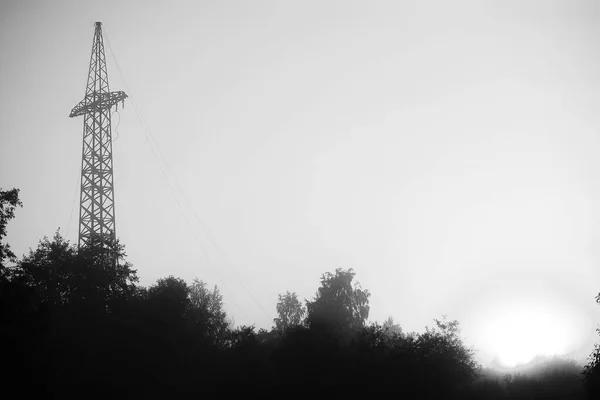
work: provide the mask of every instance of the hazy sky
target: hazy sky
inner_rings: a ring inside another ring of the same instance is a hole
[[[68,119],[70,109],[84,97],[95,20],[103,23],[111,90],[126,90],[140,110],[140,121],[131,98],[113,121],[117,232],[144,285],[171,274],[190,281],[194,276],[219,286],[235,323],[271,327],[278,292],[295,291],[303,298],[313,297],[321,274],[339,267],[354,268],[361,285],[371,291],[371,321],[393,316],[405,330],[421,331],[443,313],[460,320],[467,342],[491,353],[504,351],[515,326],[527,327],[536,334],[516,345],[547,352],[591,349],[600,312],[593,298],[600,290],[600,51],[598,46],[600,3],[592,1],[236,1],[3,1],[0,5],[0,186],[20,188],[24,206],[9,226],[8,241],[19,255],[59,229],[76,244],[83,119]],[[146,136],[150,130],[167,164],[155,156]]]

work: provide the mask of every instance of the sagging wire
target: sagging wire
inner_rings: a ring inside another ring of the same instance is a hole
[[[174,174],[170,166],[164,158],[160,149],[150,130],[149,126],[145,126],[140,109],[133,97],[132,93],[125,80],[121,69],[110,44],[108,36],[105,31],[108,47],[125,88],[133,105],[134,111],[143,130],[147,142],[158,161],[162,160],[174,177]],[[195,210],[190,203],[176,178],[173,178],[185,201],[192,210],[194,215],[202,228],[225,263],[232,271],[242,286],[266,317],[270,318],[262,306],[247,288],[234,270],[229,264],[221,249],[216,243],[198,216]],[[203,247],[184,211],[167,176],[164,169],[159,162],[159,167],[179,208],[192,231],[193,235],[198,242],[208,262],[215,271],[225,290],[229,291],[218,271]],[[243,308],[239,306],[233,295],[232,299],[248,320]]]
[[[118,108],[117,107],[113,113],[114,116],[115,112],[117,114],[119,118],[117,124],[117,126],[115,127],[115,131],[116,137],[111,141],[114,142],[118,139],[119,135],[118,128],[120,124],[120,120],[121,120],[120,114],[118,110]]]
[[[81,184],[81,168],[78,169],[77,182],[77,187],[74,193],[71,211],[70,214],[69,221],[67,225],[65,236],[68,240],[68,238],[69,231],[73,217],[75,206],[76,201],[78,196],[76,195],[80,194]]]

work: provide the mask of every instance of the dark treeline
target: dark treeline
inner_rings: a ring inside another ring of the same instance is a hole
[[[475,351],[462,342],[458,321],[441,318],[421,333],[406,332],[390,318],[382,324],[368,324],[370,293],[359,285],[352,270],[339,269],[322,275],[314,297],[302,303],[294,292],[279,295],[273,329],[257,330],[252,326],[234,326],[224,311],[220,290],[197,279],[190,283],[172,276],[160,279],[153,286],[141,287],[134,267],[126,262],[123,245],[92,240],[90,245],[79,249],[62,238],[58,231],[52,239],[44,238],[29,254],[17,259],[6,243],[0,246],[0,336],[2,347],[2,392],[22,395],[42,395],[46,398],[160,398],[180,398],[208,394],[213,397],[234,393],[286,397],[302,393],[318,396],[325,394],[354,395],[369,393],[393,393],[404,399],[493,398],[548,399],[584,399],[598,396],[600,350],[596,347],[584,370],[572,362],[558,359],[548,360],[530,375],[506,374],[483,368],[475,361]],[[6,236],[6,225],[19,205],[18,190],[1,191],[0,240]]]

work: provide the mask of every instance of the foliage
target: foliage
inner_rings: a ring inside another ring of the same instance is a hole
[[[135,271],[129,263],[123,261],[125,256],[124,247],[117,242],[113,243],[105,243],[93,242],[89,245],[78,249],[65,240],[57,230],[51,242],[47,237],[40,241],[36,249],[31,251],[18,262],[18,273],[30,286],[35,288],[41,304],[52,307],[67,305],[78,307],[93,308],[99,311],[110,311],[111,305],[129,295],[138,279]]]
[[[481,376],[470,388],[468,398],[486,399],[490,398],[501,399],[583,399],[587,397],[580,379],[581,367],[573,360],[555,356],[553,357],[537,357],[529,363],[521,367],[515,372],[507,373],[505,369],[498,370],[493,368],[487,368],[481,372]]]
[[[217,393],[222,397],[243,390],[246,394],[284,393],[301,388],[311,393],[359,396],[379,393],[409,399],[463,398],[468,399],[508,398],[582,398],[584,388],[573,377],[579,373],[576,366],[549,361],[538,375],[501,377],[481,376],[481,368],[474,359],[475,350],[466,346],[461,339],[458,321],[449,321],[444,317],[422,333],[407,333],[390,317],[381,324],[367,324],[370,294],[354,281],[354,271],[341,269],[323,275],[314,300],[306,302],[306,312],[295,293],[279,294],[274,328],[269,331],[251,326],[234,327],[224,309],[222,296],[217,286],[209,287],[203,280],[195,279],[190,283],[171,275],[146,288],[138,285],[136,271],[126,262],[123,246],[92,240],[92,245],[79,248],[71,245],[57,232],[52,240],[45,238],[11,269],[10,279],[0,280],[0,343],[4,343],[3,362],[10,367],[4,378],[6,388],[53,398],[80,396],[82,388],[94,387],[98,396],[141,397],[147,398],[172,397],[175,390],[187,397]],[[594,361],[583,371],[596,383],[600,350],[597,345]],[[589,392],[593,393],[593,385],[588,385]]]
[[[589,394],[596,397],[600,397],[600,343],[595,343],[592,351],[588,359],[588,363],[584,367],[582,371],[582,379]],[[595,298],[596,302],[600,305],[600,292]],[[600,336],[600,327],[595,330]]]
[[[190,290],[186,282],[182,279],[171,275],[166,278],[159,279],[156,283],[148,289],[147,297],[151,308],[156,319],[167,324],[171,324],[183,319],[187,312],[190,304]]]
[[[395,323],[392,316],[391,318],[391,316],[383,322],[382,328],[384,331],[386,335],[394,337],[395,336],[402,335],[403,332],[401,326]]]
[[[228,347],[234,348],[243,346],[256,341],[256,334],[254,325],[250,326],[244,325],[233,329],[229,332],[228,341]]]
[[[231,325],[223,308],[223,298],[216,284],[211,291],[204,281],[195,278],[189,286],[189,294],[190,306],[189,315],[196,323],[202,325],[205,329],[203,333],[207,338],[213,338],[216,344],[223,345],[227,332]]]
[[[35,288],[40,302],[47,306],[60,306],[70,303],[79,287],[76,276],[77,272],[77,249],[69,244],[57,230],[51,242],[46,236],[38,244],[36,250],[30,249],[29,254],[23,257],[18,263],[19,271],[30,286]]]
[[[592,351],[588,359],[588,363],[583,367],[582,374],[585,385],[589,391],[594,392],[592,393],[600,394],[600,344],[595,343]],[[598,334],[600,334],[600,328],[597,329]]]
[[[16,260],[16,256],[10,249],[10,245],[1,243],[7,233],[7,225],[10,220],[14,218],[14,212],[17,207],[22,207],[22,203],[19,198],[19,189],[14,188],[10,190],[2,190],[0,187],[0,273],[2,273],[4,269],[4,261],[7,260],[13,262]]]
[[[299,301],[295,292],[291,293],[287,290],[284,295],[279,294],[276,308],[278,317],[274,319],[275,325],[275,329],[280,332],[284,332],[290,328],[301,325],[303,321],[306,311],[301,302]]]
[[[420,362],[428,372],[425,376],[425,385],[430,388],[447,392],[454,392],[465,388],[477,378],[481,370],[481,366],[475,360],[475,350],[465,346],[460,336],[459,322],[455,320],[450,322],[444,314],[442,320],[435,319],[435,328],[426,327],[426,331],[418,337],[415,343],[415,351]]]
[[[312,328],[321,328],[326,327],[344,330],[356,330],[364,327],[369,315],[369,300],[370,294],[368,290],[363,290],[359,283],[352,284],[355,274],[352,269],[346,270],[337,267],[335,274],[327,273],[323,274],[321,278],[321,285],[318,290],[314,299],[306,302],[308,318],[307,319],[308,325]]]

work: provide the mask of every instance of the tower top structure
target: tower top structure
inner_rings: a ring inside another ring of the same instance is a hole
[[[123,104],[127,96],[123,91],[110,92],[102,32],[102,22],[95,22],[95,28],[85,96],[71,111],[69,117],[75,117],[83,115],[83,137],[80,202],[79,231],[78,246],[89,244],[93,238],[104,242],[116,240],[112,146],[111,119],[111,109],[118,106],[118,102]]]

